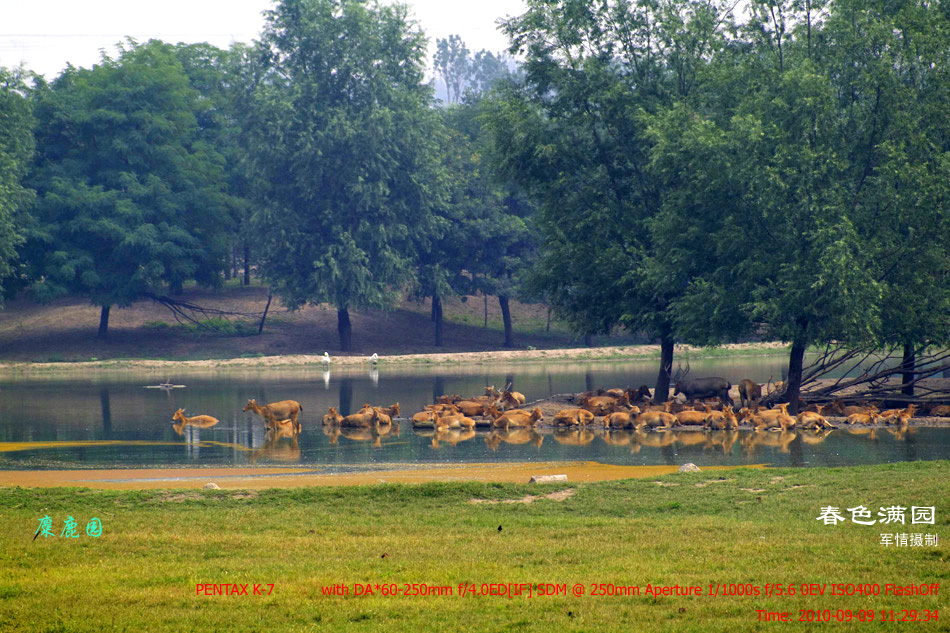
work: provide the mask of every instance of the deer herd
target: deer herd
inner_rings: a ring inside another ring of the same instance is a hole
[[[673,398],[657,403],[648,387],[600,390],[567,397],[574,407],[559,409],[550,420],[553,427],[581,429],[600,424],[604,429],[665,430],[683,426],[698,426],[705,430],[732,431],[744,424],[756,431],[777,431],[784,435],[793,429],[821,430],[835,428],[825,416],[843,418],[846,425],[893,424],[904,430],[919,408],[915,404],[899,409],[880,410],[881,403],[848,404],[838,399],[824,405],[799,403],[801,412],[794,416],[788,413],[788,403],[762,409],[763,386],[751,380],[741,380],[738,385],[740,401],[738,409],[729,395],[731,384],[723,378],[703,378],[687,380],[677,372]],[[525,408],[525,396],[508,386],[502,392],[490,385],[481,396],[443,395],[410,417],[412,426],[443,432],[451,430],[472,432],[477,426],[507,433],[501,436],[514,443],[541,442],[528,432],[545,419],[540,407]],[[399,426],[392,421],[400,416],[400,404],[396,403],[387,407],[366,405],[355,413],[344,416],[332,406],[322,419],[324,429],[369,429],[376,438]],[[260,415],[267,431],[277,437],[297,437],[301,431],[300,416],[304,410],[298,401],[288,400],[261,405],[251,398],[241,411]],[[173,414],[174,429],[181,435],[184,426],[206,428],[219,423],[216,418],[206,415],[186,417],[182,408]],[[936,416],[950,416],[950,405],[928,406],[928,414]]]

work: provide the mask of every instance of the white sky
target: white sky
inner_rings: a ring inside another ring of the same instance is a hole
[[[247,42],[258,37],[263,25],[262,12],[272,6],[271,0],[163,0],[157,3],[133,0],[0,0],[0,66],[14,67],[22,62],[28,67],[52,80],[69,62],[78,67],[89,67],[99,61],[101,48],[113,55],[115,43],[129,36],[143,42],[155,38],[171,42],[207,42],[224,49],[233,41]],[[521,14],[525,9],[522,0],[406,0],[430,41],[429,64],[430,68],[435,40],[457,32],[473,53],[484,48],[494,52],[507,49],[507,40],[496,29],[496,18]]]

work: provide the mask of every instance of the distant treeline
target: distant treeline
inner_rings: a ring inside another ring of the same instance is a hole
[[[714,344],[754,334],[792,342],[786,396],[796,402],[805,347],[834,341],[901,349],[909,377],[921,349],[950,342],[950,46],[950,12],[942,3],[865,1],[750,1],[737,16],[735,2],[677,0],[663,2],[527,0],[527,13],[502,22],[512,47],[505,53],[470,53],[457,35],[438,42],[433,66],[446,87],[446,103],[437,102],[424,76],[426,40],[402,7],[351,0],[282,0],[269,12],[259,41],[222,50],[207,44],[128,43],[91,69],[70,68],[48,83],[23,69],[0,69],[0,275],[6,296],[25,288],[41,301],[66,293],[84,295],[103,309],[99,335],[106,336],[109,311],[163,288],[174,294],[188,280],[212,287],[243,268],[244,281],[254,268],[288,306],[327,302],[337,308],[341,349],[350,348],[349,309],[390,306],[401,293],[432,298],[436,344],[441,344],[441,298],[480,292],[498,297],[512,346],[508,299],[515,296],[545,302],[579,334],[598,334],[622,326],[659,339],[663,352],[657,387],[665,394],[675,342]]]

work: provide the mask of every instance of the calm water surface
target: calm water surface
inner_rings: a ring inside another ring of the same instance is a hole
[[[568,361],[555,364],[482,365],[474,367],[419,367],[325,372],[308,368],[181,372],[175,375],[136,371],[100,371],[80,378],[74,373],[0,380],[0,469],[164,466],[299,465],[345,469],[409,463],[586,460],[625,465],[680,464],[689,461],[702,465],[736,465],[752,463],[801,466],[862,464],[950,458],[950,429],[919,428],[900,434],[884,430],[839,430],[823,435],[812,433],[697,432],[649,433],[554,430],[436,434],[411,428],[406,420],[384,435],[367,430],[345,429],[336,434],[322,428],[319,420],[331,405],[347,415],[366,403],[389,405],[399,401],[404,415],[414,413],[441,393],[480,394],[485,385],[505,386],[509,381],[531,401],[556,394],[605,387],[653,384],[657,361],[580,363]],[[303,432],[298,439],[266,437],[260,417],[240,411],[250,397],[264,403],[293,398],[303,404]],[[719,375],[731,380],[780,378],[785,357],[742,357],[691,362],[693,375]],[[176,408],[186,408],[186,415],[213,414],[221,423],[208,429],[186,427],[177,432],[170,420]],[[167,380],[187,387],[168,391],[144,388]]]

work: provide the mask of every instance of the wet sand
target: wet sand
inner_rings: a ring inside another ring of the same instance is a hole
[[[211,481],[224,489],[256,489],[313,486],[363,485],[384,483],[469,482],[497,482],[528,483],[532,476],[566,474],[569,483],[655,477],[677,472],[678,466],[620,466],[589,462],[538,462],[497,464],[485,463],[439,465],[423,467],[333,473],[318,468],[193,468],[50,470],[0,471],[0,486],[45,487],[80,487],[121,490],[150,489],[199,489]],[[703,471],[731,470],[740,466],[702,467]]]

